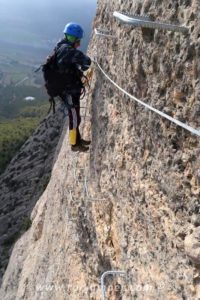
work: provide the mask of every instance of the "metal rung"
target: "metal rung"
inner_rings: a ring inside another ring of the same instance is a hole
[[[88,189],[88,184],[90,181],[90,179],[89,178],[85,176],[84,185],[84,197],[86,195],[87,198],[93,201],[105,201],[101,198],[102,199],[94,199],[92,198],[90,193]],[[92,180],[91,181],[92,183]]]
[[[123,271],[107,271],[103,273],[100,280],[101,282],[102,298],[102,300],[106,300],[106,291],[104,282],[104,278],[108,275],[120,275],[124,276],[127,274]]]
[[[92,203],[97,202],[103,201],[101,202],[106,201],[108,200],[106,199],[98,199],[90,198],[92,199],[88,198],[87,201],[89,202],[94,202]]]
[[[136,14],[132,15],[132,14],[124,12],[120,12],[120,13],[129,17],[132,18],[140,20],[146,20],[150,21],[151,20],[149,16],[145,15],[141,15],[143,16]]]
[[[101,36],[115,38],[113,35],[109,34],[110,32],[107,30],[96,28],[95,27],[95,31],[94,29],[96,35]]]
[[[147,19],[141,19],[141,17],[138,18],[137,16],[129,16],[123,13],[123,14],[119,12],[115,11],[113,14],[114,17],[127,24],[133,25],[137,27],[143,27],[155,29],[167,30],[176,32],[180,32],[184,33],[188,32],[188,28],[183,26],[174,25],[165,23],[158,22],[146,20]]]
[[[69,191],[70,197],[72,202],[74,202],[74,199],[72,194],[72,190]]]
[[[96,33],[97,32],[100,32],[105,34],[109,34],[111,32],[107,29],[99,28],[95,28]]]

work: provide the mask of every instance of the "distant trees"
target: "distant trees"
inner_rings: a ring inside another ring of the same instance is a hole
[[[6,166],[12,158],[20,148],[26,140],[32,133],[34,129],[35,129],[39,122],[39,118],[19,118],[21,119],[17,119],[10,121],[5,121],[0,123],[0,173],[2,173]]]
[[[46,98],[45,93],[43,89],[32,86],[14,86],[14,84],[10,84],[6,86],[6,87],[0,84],[0,173],[2,173],[5,168],[12,158],[17,152],[26,140],[32,133],[39,123],[44,117],[47,113],[49,106],[48,102],[44,99]],[[23,99],[27,96],[32,96],[36,98],[36,100],[30,102]]]
[[[25,111],[22,111],[21,116],[15,119],[9,120],[11,119],[5,119],[0,122],[0,175],[4,171],[7,165],[13,157],[19,150],[20,148],[33,132],[45,115],[48,109],[48,105],[44,105],[37,108],[26,108]]]

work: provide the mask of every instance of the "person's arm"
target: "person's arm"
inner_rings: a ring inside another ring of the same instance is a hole
[[[80,51],[76,49],[75,51],[74,49],[74,54],[71,61],[72,61],[72,63],[76,65],[78,69],[81,69],[81,71],[85,71],[88,70],[91,64],[91,59]]]

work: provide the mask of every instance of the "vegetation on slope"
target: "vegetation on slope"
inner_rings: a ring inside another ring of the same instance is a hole
[[[48,105],[44,105],[37,108],[35,107],[31,107],[24,109],[19,117],[11,120],[7,119],[0,122],[0,173],[2,173],[7,165],[23,144],[29,137],[33,132],[38,125],[41,120],[46,114]]]
[[[16,87],[12,84],[6,86],[0,86],[0,173],[2,173],[12,158],[17,152],[26,140],[32,134],[34,130],[47,113],[48,109],[48,104],[44,93],[44,89],[31,86],[18,86]],[[36,100],[32,101],[26,101],[23,99],[27,96],[34,96]]]

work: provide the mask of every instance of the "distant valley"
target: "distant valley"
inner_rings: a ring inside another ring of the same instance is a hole
[[[0,174],[4,171],[8,163],[30,135],[32,134],[34,130],[47,113],[49,105],[47,99],[48,99],[43,85],[43,80],[41,72],[35,73],[35,69],[44,61],[50,50],[46,47],[33,46],[29,45],[17,44],[15,42],[5,41],[1,41],[0,44]],[[35,97],[35,101],[24,101],[27,96]]]
[[[94,15],[96,7],[96,0],[78,0],[66,5],[66,1],[60,0],[56,2],[35,0],[34,2],[28,2],[24,0],[19,0],[15,2],[4,0],[0,0],[0,105],[0,173],[2,173],[10,160],[44,117],[47,113],[49,105],[48,102],[48,97],[43,86],[44,83],[41,72],[34,73],[41,64],[45,62],[46,58],[52,51],[58,40],[63,37],[63,28],[66,23],[72,21],[79,22],[83,27],[85,31],[85,36],[82,42],[81,50],[86,51],[90,36],[92,19]],[[25,101],[24,99],[30,96],[36,99],[33,101]]]

